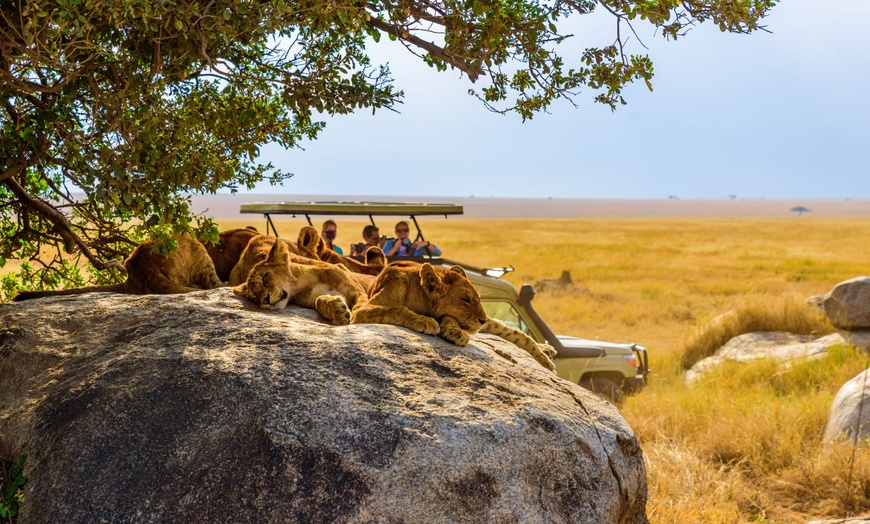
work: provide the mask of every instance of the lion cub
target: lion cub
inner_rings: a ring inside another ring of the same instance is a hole
[[[539,344],[522,332],[508,327],[488,317],[481,303],[479,294],[468,279],[464,270],[459,266],[454,266],[449,269],[409,261],[393,262],[384,269],[369,289],[370,300],[353,311],[350,323],[375,323],[399,325],[424,334],[436,334],[449,341],[461,346],[467,345],[470,336],[485,327],[485,331],[501,337],[525,350],[547,369],[554,370],[555,366]]]
[[[178,248],[166,255],[154,252],[155,241],[146,241],[136,247],[125,262],[127,277],[126,281],[120,284],[91,286],[53,291],[21,291],[14,297],[13,302],[50,296],[80,294],[92,292],[109,292],[127,294],[177,294],[221,287],[222,283],[216,273],[215,266],[205,246],[197,240],[188,236],[183,236],[178,239]]]
[[[264,309],[281,309],[286,307],[288,303],[314,309],[334,324],[345,325],[350,322],[352,308],[368,298],[361,285],[351,278],[346,268],[314,260],[305,260],[304,264],[295,262],[287,244],[280,240],[274,242],[266,258],[254,265],[251,269],[245,282],[233,288],[233,292],[257,304]]]

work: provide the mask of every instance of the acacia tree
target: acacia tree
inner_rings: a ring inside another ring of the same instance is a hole
[[[592,90],[595,100],[613,108],[623,103],[623,86],[641,78],[649,86],[654,71],[648,56],[629,55],[624,46],[636,23],[652,23],[666,39],[682,38],[696,24],[711,21],[727,32],[748,33],[763,28],[758,24],[778,0],[325,0],[0,0],[0,100],[0,268],[9,258],[35,262],[5,280],[5,290],[21,285],[43,289],[85,282],[77,268],[83,256],[97,270],[89,278],[96,281],[119,278],[117,261],[146,236],[162,239],[170,249],[172,235],[191,233],[212,241],[217,235],[211,221],[190,216],[186,194],[250,187],[266,178],[277,184],[291,175],[257,160],[260,146],[274,141],[290,149],[304,139],[315,139],[323,127],[317,116],[391,107],[402,98],[386,67],[371,64],[365,48],[385,36],[400,42],[436,70],[459,69],[476,88],[470,91],[491,111],[516,112],[527,120],[559,98],[572,99],[584,89]],[[561,57],[558,45],[568,37],[558,27],[568,17],[590,14],[595,9],[605,9],[615,20],[613,45],[588,48],[578,56]]]

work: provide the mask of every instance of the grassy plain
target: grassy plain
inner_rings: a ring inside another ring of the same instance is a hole
[[[867,367],[867,356],[848,347],[832,352],[825,360],[803,364],[785,371],[767,362],[722,368],[711,379],[691,389],[682,385],[682,361],[702,327],[726,311],[743,310],[768,319],[761,323],[770,328],[792,325],[787,313],[801,308],[808,296],[825,293],[842,280],[870,273],[870,243],[866,242],[870,218],[793,217],[772,219],[504,219],[430,218],[420,221],[427,238],[440,246],[448,257],[487,267],[512,265],[516,270],[503,277],[515,285],[558,277],[564,268],[570,270],[577,289],[537,295],[536,308],[556,332],[619,342],[636,342],[649,348],[653,375],[649,388],[628,400],[622,411],[640,439],[647,465],[650,497],[647,510],[653,524],[757,522],[803,523],[813,518],[840,518],[870,511],[870,451],[865,447],[822,447],[821,437],[830,404],[840,385]],[[345,250],[357,240],[366,221],[340,219],[338,242]],[[280,235],[292,239],[305,220],[282,217],[275,221]],[[260,217],[240,220],[217,220],[222,229],[252,225],[265,229]],[[378,220],[382,233],[391,234],[393,221]],[[826,329],[807,323],[809,331]]]

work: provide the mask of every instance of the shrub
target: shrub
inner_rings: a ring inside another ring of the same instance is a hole
[[[15,520],[19,512],[19,507],[24,499],[23,487],[28,480],[23,475],[23,468],[27,455],[26,453],[20,455],[17,461],[0,459],[0,522],[12,524]]]

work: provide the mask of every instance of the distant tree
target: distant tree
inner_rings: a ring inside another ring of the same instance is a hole
[[[734,200],[738,197],[737,196],[733,194],[731,194],[727,196],[729,197],[727,198]]]
[[[640,79],[652,90],[653,67],[649,57],[628,54],[625,45],[636,23],[651,23],[665,39],[681,39],[693,26],[709,21],[732,33],[751,33],[778,0],[709,0],[663,1],[591,0],[551,1],[406,0],[398,1],[263,2],[247,0],[211,0],[207,2],[136,0],[0,0],[0,268],[9,258],[30,261],[17,276],[5,279],[6,290],[19,285],[42,288],[84,283],[77,266],[82,256],[99,270],[119,266],[115,261],[148,235],[172,248],[171,235],[188,232],[216,239],[214,224],[190,215],[186,193],[211,193],[223,188],[248,188],[266,178],[276,185],[291,176],[257,160],[261,145],[274,142],[291,149],[305,139],[315,139],[324,126],[320,115],[341,115],[360,109],[392,108],[401,98],[386,67],[371,65],[365,47],[387,35],[437,70],[458,69],[475,85],[470,92],[492,111],[515,112],[528,120],[560,98],[571,100],[585,87],[594,92],[594,100],[613,108],[624,103],[622,88]],[[556,47],[570,36],[558,29],[566,18],[589,14],[597,7],[613,15],[614,43],[562,57]],[[90,278],[109,281],[120,277],[117,271]]]
[[[811,209],[801,206],[796,206],[792,208],[791,207],[790,211],[799,213],[799,216],[806,212],[810,212],[812,210]]]

